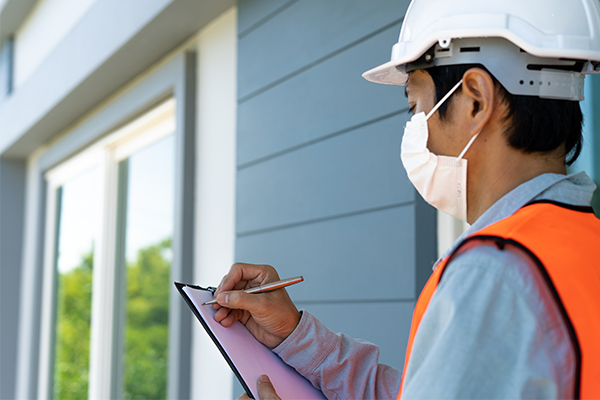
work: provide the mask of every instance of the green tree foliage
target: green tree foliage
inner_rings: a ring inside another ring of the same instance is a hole
[[[170,280],[170,259],[171,239],[166,239],[159,243],[139,250],[137,260],[127,264],[127,286],[126,321],[124,351],[124,388],[123,399],[166,399],[168,344],[168,319]],[[84,399],[88,397],[88,382],[92,281],[93,252],[84,256],[80,266],[65,273],[58,273],[57,308],[53,395],[53,399]]]
[[[55,352],[53,398],[58,399],[85,399],[88,395],[89,348],[90,340],[91,305],[93,253],[91,252],[84,256],[80,265],[66,273],[58,273]]]
[[[166,239],[158,244],[139,250],[137,260],[128,264],[127,271],[127,293],[124,372],[124,391],[123,398],[128,399],[161,399],[166,398],[167,364],[168,358],[168,317],[170,281],[170,260],[165,255],[171,248],[171,239]]]

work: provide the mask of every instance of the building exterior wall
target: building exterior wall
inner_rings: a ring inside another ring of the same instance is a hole
[[[406,176],[399,155],[403,127],[408,118],[408,105],[401,88],[372,84],[361,78],[362,72],[389,60],[391,45],[396,41],[408,2],[403,0],[368,2],[358,0],[306,1],[262,1],[240,0],[239,4],[237,201],[236,216],[236,260],[274,265],[282,277],[304,275],[306,282],[288,291],[296,304],[320,317],[331,329],[374,342],[381,347],[381,362],[402,368],[412,312],[416,297],[436,257],[436,213],[421,201]]]

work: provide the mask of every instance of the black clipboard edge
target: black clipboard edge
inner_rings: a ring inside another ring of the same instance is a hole
[[[233,362],[228,355],[218,340],[204,320],[196,308],[194,303],[183,289],[185,286],[195,289],[209,291],[208,289],[200,286],[182,283],[178,282],[174,282],[174,284],[189,307],[201,324],[221,353],[232,370],[248,396],[252,399],[254,398],[248,386]]]

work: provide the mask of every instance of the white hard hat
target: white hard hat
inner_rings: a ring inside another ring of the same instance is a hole
[[[600,2],[594,0],[412,0],[405,17],[398,41],[393,47],[391,61],[364,73],[363,77],[370,81],[387,84],[405,85],[409,70],[444,65],[454,65],[475,63],[484,65],[510,93],[570,100],[583,100],[583,74],[600,72]]]

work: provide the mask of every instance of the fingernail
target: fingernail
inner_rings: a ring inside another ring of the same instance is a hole
[[[228,304],[229,296],[229,294],[227,293],[222,293],[218,295],[217,294],[217,299],[218,303],[223,304]]]
[[[259,381],[262,383],[270,383],[269,377],[266,375],[262,375],[259,377]]]

